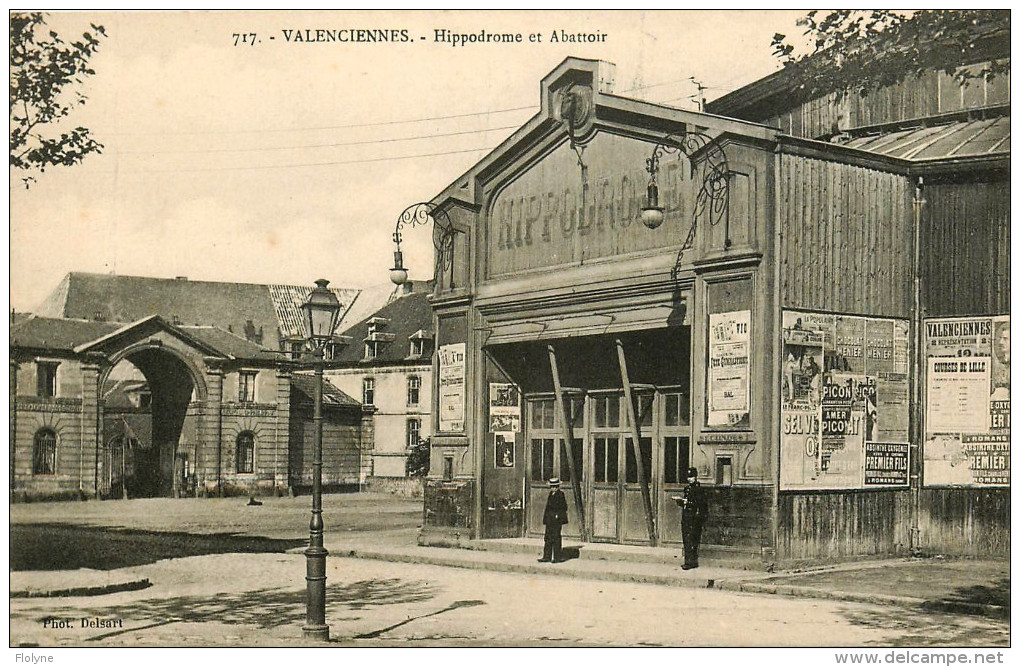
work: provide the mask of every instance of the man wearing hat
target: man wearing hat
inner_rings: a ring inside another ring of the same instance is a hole
[[[543,522],[545,526],[544,545],[543,557],[538,562],[551,562],[556,563],[563,562],[561,531],[562,525],[568,523],[567,514],[567,505],[565,496],[560,487],[560,480],[554,477],[549,480],[550,489],[544,513]]]
[[[708,513],[707,499],[704,491],[697,479],[698,475],[697,468],[690,467],[687,471],[687,482],[682,501],[682,536],[684,548],[684,564],[681,569],[687,570],[698,567],[698,553],[702,530]]]

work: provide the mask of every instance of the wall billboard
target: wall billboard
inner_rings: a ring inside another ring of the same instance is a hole
[[[907,486],[909,465],[909,326],[906,320],[784,310],[782,325],[782,418],[780,487],[785,490],[848,489]]]
[[[708,426],[733,426],[747,423],[749,412],[750,374],[749,352],[750,344],[750,310],[744,310],[722,313],[714,313],[709,315],[709,337],[708,400]]]
[[[519,389],[515,385],[508,383],[499,383],[489,382],[489,431],[493,433],[494,453],[494,464],[496,468],[515,468],[515,446],[517,433],[521,430],[521,418],[520,395]]]
[[[439,364],[439,432],[464,432],[465,395],[465,375],[466,343],[455,343],[440,346],[438,350]]]
[[[1009,486],[1010,446],[1010,316],[985,316],[975,317],[925,319],[924,326],[925,379],[924,384],[925,431],[923,455],[923,480],[925,486],[969,486],[974,487]]]

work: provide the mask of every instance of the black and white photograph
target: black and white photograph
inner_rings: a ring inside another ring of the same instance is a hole
[[[1010,335],[1010,9],[70,10],[10,10],[9,307],[9,657],[15,665],[97,658],[114,665],[151,659],[261,663],[325,656],[318,648],[369,649],[368,659],[470,661],[527,659],[622,658],[556,649],[664,649],[655,658],[724,664],[764,660],[785,664],[1007,664],[1011,650]]]

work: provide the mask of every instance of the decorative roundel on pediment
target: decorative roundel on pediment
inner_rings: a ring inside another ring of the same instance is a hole
[[[589,85],[575,84],[562,89],[559,94],[557,109],[557,115],[573,139],[577,141],[587,138],[593,128],[594,120],[594,107],[593,90]]]

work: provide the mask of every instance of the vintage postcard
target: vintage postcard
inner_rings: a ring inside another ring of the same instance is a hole
[[[779,649],[784,662],[1002,662],[1010,647],[1010,16],[1008,10],[772,10],[10,11],[9,406],[10,656],[15,663],[60,662],[64,649],[103,648],[103,660],[138,660],[127,648],[463,648],[657,647],[697,649],[695,659],[728,660],[734,648]]]

